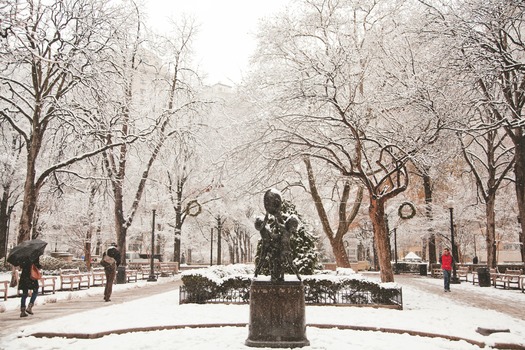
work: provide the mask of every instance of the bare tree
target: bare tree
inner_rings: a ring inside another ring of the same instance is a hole
[[[417,97],[408,84],[402,86],[399,79],[392,79],[392,86],[383,82],[389,77],[384,63],[379,59],[384,53],[377,49],[379,41],[385,47],[390,39],[399,38],[402,32],[392,25],[391,18],[398,20],[403,13],[401,2],[304,1],[298,15],[286,14],[265,26],[261,35],[259,57],[260,74],[254,77],[263,90],[257,96],[267,96],[273,103],[266,106],[264,113],[273,116],[259,146],[272,152],[268,155],[271,164],[285,163],[306,157],[323,162],[337,171],[340,177],[359,180],[369,200],[369,216],[373,227],[381,272],[382,281],[393,281],[388,234],[385,217],[385,206],[388,201],[406,190],[409,180],[407,165],[430,140],[435,138],[436,127],[429,118],[422,124],[418,111],[407,103],[408,98],[399,101],[393,91],[399,88]],[[389,45],[400,45],[399,39]]]
[[[435,27],[428,27],[440,36],[449,38],[449,54],[455,59],[449,66],[457,75],[457,80],[472,91],[472,106],[480,106],[491,114],[491,118],[484,121],[485,128],[502,128],[507,134],[515,147],[513,172],[515,177],[515,190],[517,199],[521,229],[519,236],[522,261],[525,261],[525,138],[523,126],[524,119],[523,110],[525,103],[525,73],[522,62],[525,49],[523,27],[525,19],[525,5],[520,0],[500,1],[491,0],[483,2],[467,1],[456,3],[441,2],[433,3],[421,1],[427,5],[430,14],[434,15]]]
[[[495,225],[496,221],[495,212],[496,195],[503,182],[511,180],[507,176],[514,166],[514,147],[507,134],[502,129],[484,129],[478,130],[472,129],[470,132],[466,131],[460,138],[463,155],[471,171],[476,183],[479,196],[485,204],[487,264],[491,267],[496,267],[496,232]],[[490,110],[481,110],[478,117],[474,119],[472,125],[484,125],[491,124],[496,121],[493,117]]]
[[[9,242],[9,237],[11,218],[15,205],[19,202],[19,198],[21,193],[20,179],[17,175],[17,171],[23,147],[20,137],[6,128],[0,127],[0,131],[2,136],[0,163],[1,170],[0,181],[1,190],[0,205],[0,258],[6,256]]]
[[[18,242],[29,239],[32,231],[35,212],[40,191],[52,173],[115,146],[111,143],[98,148],[89,138],[84,137],[91,126],[83,117],[85,111],[71,97],[97,78],[97,55],[107,48],[107,44],[111,37],[108,22],[115,15],[104,1],[81,0],[73,3],[61,1],[9,1],[3,11],[6,15],[3,25],[4,31],[1,47],[3,59],[0,69],[0,102],[3,107],[0,112],[0,119],[10,125],[22,138],[26,153],[26,162],[23,205],[18,232]],[[50,153],[53,139],[60,129],[67,130],[64,134],[69,133],[68,144],[73,150],[72,155],[64,156],[55,162],[47,162],[42,159],[43,152]],[[77,149],[72,146],[87,142]]]
[[[138,158],[135,158],[130,144],[124,143],[118,148],[112,148],[103,153],[105,166],[109,176],[115,202],[114,213],[118,246],[122,254],[122,263],[125,267],[125,256],[127,231],[131,225],[141,202],[154,164],[168,140],[178,135],[179,130],[176,121],[184,113],[190,113],[196,103],[192,89],[192,80],[188,76],[195,75],[188,67],[188,56],[191,52],[191,44],[194,34],[194,28],[190,22],[183,22],[177,36],[170,37],[164,53],[157,47],[158,58],[148,50],[144,39],[140,10],[136,7],[136,14],[127,27],[123,27],[119,33],[123,44],[119,47],[114,60],[116,69],[120,75],[122,104],[115,110],[121,137],[126,137],[139,125],[146,129],[151,130],[151,134],[143,139],[141,143],[142,149],[137,149]],[[125,185],[132,182],[128,174],[131,160],[136,160],[144,164],[137,184],[128,189]],[[149,97],[153,94],[152,105],[141,104],[140,84],[139,80],[149,81],[151,90],[147,92]],[[124,209],[126,198],[130,198],[129,212]],[[108,145],[114,142],[110,135],[103,140]],[[144,116],[154,115],[145,119]],[[126,192],[133,195],[126,196]],[[160,109],[158,103],[163,105]]]
[[[338,267],[350,268],[350,262],[344,244],[344,237],[348,232],[350,224],[353,222],[357,215],[363,199],[363,187],[359,185],[352,207],[348,210],[352,186],[348,179],[343,179],[343,186],[334,185],[334,192],[338,192],[339,187],[342,187],[342,192],[337,197],[337,226],[336,230],[332,229],[331,221],[327,213],[327,211],[323,203],[323,199],[316,183],[315,173],[309,158],[305,156],[304,161],[307,170],[310,193],[323,228],[323,230],[329,241]]]

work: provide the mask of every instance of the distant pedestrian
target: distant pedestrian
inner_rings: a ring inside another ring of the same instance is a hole
[[[30,276],[33,263],[38,269],[41,269],[39,258],[32,262],[26,262],[20,265],[22,269],[20,276],[19,285],[18,289],[22,290],[21,303],[21,312],[20,317],[27,317],[28,314],[33,315],[33,307],[35,302],[38,295],[39,283],[38,279],[34,279]],[[29,303],[26,308],[26,301],[31,289],[31,295]]]
[[[441,267],[443,271],[444,281],[444,291],[446,292],[450,292],[450,283],[453,258],[448,248],[445,248],[440,258]]]
[[[112,292],[112,287],[115,279],[117,267],[120,265],[121,256],[119,252],[115,243],[112,243],[102,257],[101,264],[104,268],[106,277],[106,283],[104,293],[104,301],[109,302]]]

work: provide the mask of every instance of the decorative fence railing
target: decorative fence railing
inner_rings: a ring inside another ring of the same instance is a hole
[[[380,293],[378,294],[371,291],[362,290],[344,289],[332,292],[322,293],[310,293],[308,286],[305,289],[305,303],[313,305],[326,305],[349,306],[366,306],[385,307],[398,309],[402,309],[403,305],[402,298],[402,288],[390,289],[386,292]]]
[[[203,293],[189,291],[185,286],[181,286],[179,291],[180,297],[180,303],[198,303],[202,304],[206,303],[233,304],[245,304],[249,303],[249,290],[241,289],[231,289],[218,293],[211,293],[207,292]]]
[[[402,288],[391,288],[378,291],[359,290],[349,289],[329,290],[321,291],[317,288],[312,288],[305,285],[305,303],[311,305],[356,306],[368,306],[403,309]],[[218,303],[245,304],[249,303],[249,287],[243,287],[243,288],[212,291],[208,289],[204,289],[200,291],[194,289],[191,291],[185,286],[181,286],[180,291],[180,303]]]

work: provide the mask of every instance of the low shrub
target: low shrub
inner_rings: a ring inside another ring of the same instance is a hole
[[[310,276],[303,276],[303,283],[305,287],[305,300],[306,304],[359,305],[372,305],[376,306],[391,305],[402,308],[402,301],[401,288],[394,283],[380,283],[366,279],[362,275],[354,273],[352,269],[340,269],[335,273],[330,273],[326,271]],[[204,269],[185,271],[181,277],[184,285],[181,289],[181,303],[232,302],[248,302],[251,283],[253,279],[253,268],[246,265],[231,265],[227,266],[217,266]]]
[[[46,275],[58,275],[60,269],[66,269],[79,268],[80,271],[85,272],[87,271],[87,264],[83,261],[74,261],[70,262],[59,259],[46,255],[40,257],[39,261],[42,267],[42,269]],[[12,268],[12,264],[6,263],[4,259],[2,259],[0,265],[0,272],[10,272]]]

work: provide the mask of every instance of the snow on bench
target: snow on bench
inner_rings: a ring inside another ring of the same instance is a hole
[[[0,293],[3,293],[4,297],[3,295],[4,300],[7,300],[8,290],[10,281],[0,281]]]
[[[510,289],[510,285],[512,284],[516,284],[516,288],[520,289],[520,279],[521,271],[520,269],[514,270],[516,269],[506,269],[505,273],[497,273],[494,279],[493,278],[493,283],[494,287],[497,287],[499,282],[500,283],[504,289]]]
[[[101,285],[105,285],[106,281],[106,277],[104,268],[102,267],[96,267],[98,268],[93,268],[91,273],[92,275],[92,285],[94,286]]]
[[[80,289],[83,286],[90,288],[91,282],[91,273],[85,273],[81,272],[78,268],[74,269],[60,269],[60,290],[65,290],[67,285],[69,287],[66,289],[72,290],[76,288]]]

